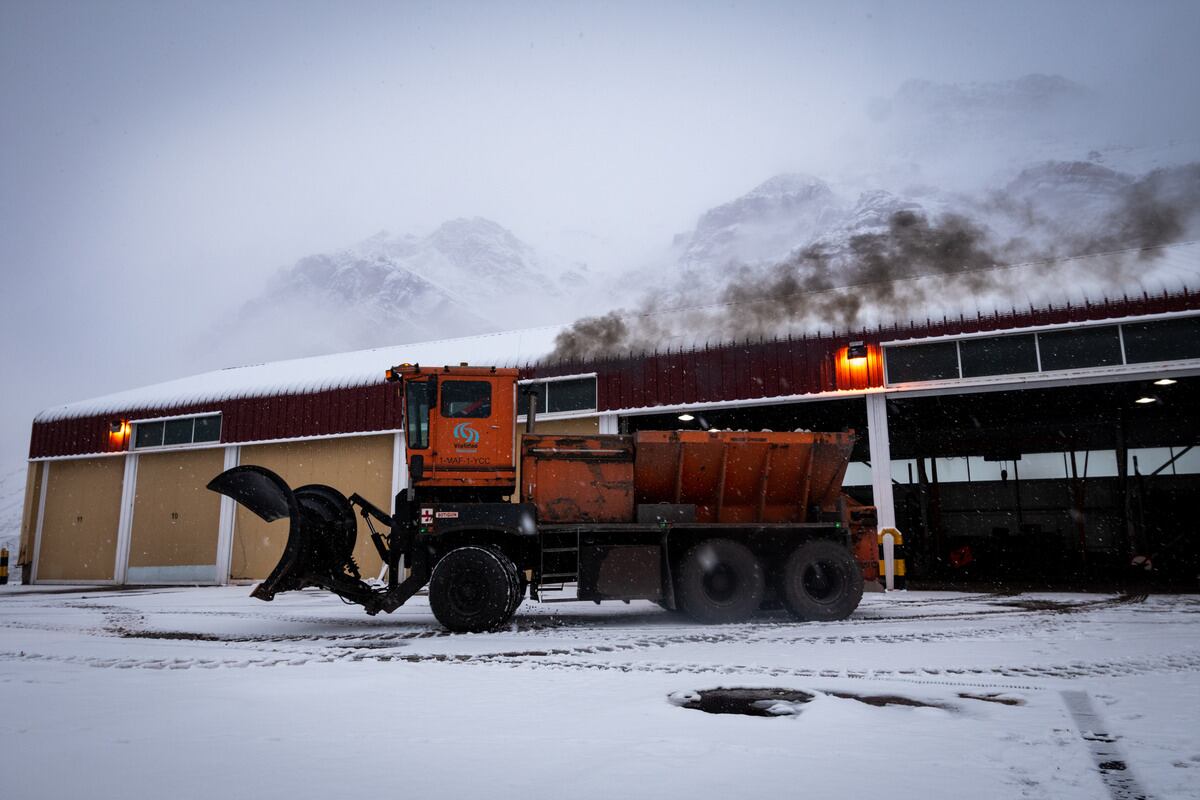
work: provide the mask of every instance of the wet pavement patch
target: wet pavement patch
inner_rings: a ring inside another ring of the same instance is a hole
[[[956,710],[954,706],[897,695],[868,695],[845,692],[808,692],[794,689],[772,688],[721,687],[714,689],[691,691],[679,691],[669,694],[668,699],[673,705],[715,714],[736,714],[769,717],[797,715],[802,711],[801,707],[814,699],[817,694],[863,703],[875,707],[898,706],[918,708],[935,708],[950,711]],[[1021,701],[980,696],[972,699],[982,699],[1020,705]]]
[[[171,631],[132,630],[119,628],[113,631],[123,638],[189,641],[208,642],[216,642],[225,641],[222,637],[212,634]]]
[[[962,692],[957,694],[959,698],[994,703],[1011,706],[1015,706],[1024,705],[1024,701],[1020,699],[1000,694],[975,694]]]
[[[1017,608],[1030,611],[1042,611],[1065,612],[1073,610],[1087,603],[1072,602],[1051,600],[1028,599],[996,603],[996,605]]]
[[[926,708],[938,708],[951,711],[951,707],[936,703],[895,695],[865,695],[843,692],[830,692],[830,696],[853,700],[877,707],[892,706],[900,706]]]
[[[669,696],[670,702],[681,707],[698,710],[714,714],[735,714],[768,717],[787,716],[799,713],[798,707],[812,700],[815,694],[793,689],[771,688],[722,688],[706,690],[675,692]]]

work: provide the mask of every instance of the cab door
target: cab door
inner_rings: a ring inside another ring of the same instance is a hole
[[[439,382],[437,396],[437,419],[432,427],[431,438],[437,470],[453,472],[472,472],[491,471],[513,466],[512,435],[513,400],[510,381],[502,381],[482,376],[444,377]]]

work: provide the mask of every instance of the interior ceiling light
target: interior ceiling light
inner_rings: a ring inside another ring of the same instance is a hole
[[[1144,396],[1139,398],[1135,402],[1138,404],[1149,404],[1157,402],[1157,398],[1149,396]]]
[[[689,422],[695,419],[694,416],[688,413],[683,413],[678,416],[678,420],[686,422]]]
[[[1163,378],[1154,382],[1154,385],[1161,386],[1168,386],[1176,384],[1178,382],[1174,379],[1168,378]]]

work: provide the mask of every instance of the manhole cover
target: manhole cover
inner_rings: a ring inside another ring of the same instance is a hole
[[[771,688],[718,688],[708,690],[675,692],[669,695],[669,700],[680,707],[699,710],[714,714],[736,714],[767,717],[795,715],[799,713],[799,707],[815,698],[812,693],[793,689]]]

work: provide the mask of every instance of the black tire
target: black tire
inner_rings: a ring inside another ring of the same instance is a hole
[[[437,620],[449,630],[457,632],[477,632],[491,630],[501,625],[509,619],[515,607],[515,567],[505,555],[487,548],[472,546],[453,549],[437,563],[433,571],[429,585],[430,606]]]
[[[863,592],[863,577],[860,567],[845,547],[834,542],[825,540],[814,540],[801,545],[794,550],[786,562],[780,583],[780,592],[787,608],[797,619],[813,621],[833,621],[847,619],[859,605]]]
[[[525,597],[529,583],[525,579],[524,573],[509,559],[501,554],[507,564],[511,566],[511,571],[509,575],[513,592],[510,607],[506,618],[511,618]]]
[[[763,599],[765,588],[764,570],[752,551],[741,543],[727,539],[709,539],[691,548],[684,557],[679,568],[676,599],[682,611],[695,620],[704,623],[729,623],[745,620],[757,611]]]

